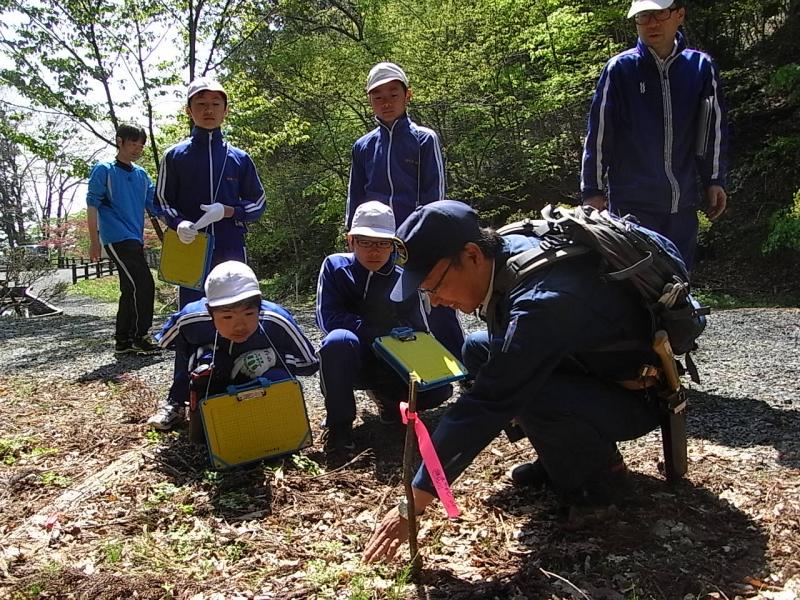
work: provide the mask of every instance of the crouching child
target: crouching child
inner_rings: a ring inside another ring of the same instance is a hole
[[[372,344],[376,337],[388,335],[396,327],[410,327],[417,331],[430,331],[426,312],[420,294],[415,294],[401,303],[392,302],[389,296],[402,271],[393,260],[395,219],[391,208],[376,200],[359,205],[355,212],[346,239],[351,252],[328,255],[322,264],[318,281],[316,304],[316,322],[325,335],[318,353],[320,360],[320,383],[325,400],[326,420],[323,433],[324,451],[329,454],[353,450],[355,446],[351,428],[356,417],[355,389],[366,390],[378,407],[380,421],[385,424],[400,423],[399,403],[408,397],[407,382],[373,351]],[[422,410],[440,405],[452,395],[452,387],[448,385],[419,394],[418,408]]]
[[[312,375],[318,370],[318,363],[313,347],[290,313],[279,305],[263,299],[257,278],[250,267],[238,261],[226,261],[213,268],[205,281],[205,297],[189,304],[169,318],[156,338],[161,347],[176,350],[176,360],[173,381],[166,401],[148,421],[153,428],[164,430],[171,429],[186,418],[185,408],[192,386],[203,396],[222,392],[229,384],[241,384],[261,376],[274,381],[297,375]]]

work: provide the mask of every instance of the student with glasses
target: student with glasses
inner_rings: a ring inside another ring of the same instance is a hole
[[[320,361],[320,383],[325,400],[326,414],[323,435],[324,450],[333,460],[355,449],[352,427],[356,417],[355,389],[365,389],[378,406],[379,420],[385,424],[400,423],[399,402],[407,398],[407,383],[372,351],[372,343],[376,337],[388,335],[394,327],[410,327],[418,331],[430,331],[422,296],[415,294],[402,303],[393,303],[388,296],[403,271],[393,261],[395,220],[392,209],[380,201],[371,201],[360,205],[355,211],[347,240],[350,252],[333,254],[324,260],[319,274],[316,303],[316,322],[325,335],[318,353]],[[440,405],[453,393],[451,385],[419,394],[417,407],[425,409]]]
[[[583,203],[621,215],[634,214],[643,226],[661,233],[675,243],[689,268],[693,267],[698,228],[697,210],[702,208],[712,221],[725,211],[727,200],[726,189],[728,136],[726,115],[718,71],[710,56],[698,50],[688,48],[686,38],[681,29],[687,11],[682,0],[634,0],[628,13],[636,25],[638,40],[636,47],[614,56],[602,71],[591,106],[582,163],[581,190]]]

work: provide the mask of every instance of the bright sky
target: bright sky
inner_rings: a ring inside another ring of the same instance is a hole
[[[22,126],[33,130],[46,119],[54,117],[54,113],[33,108],[28,100],[10,89],[0,87],[0,106],[5,105],[7,110],[23,109],[32,116]],[[185,87],[177,86],[168,93],[153,100],[157,126],[171,121],[184,105]],[[96,155],[97,159],[110,159],[116,154],[114,148],[103,142],[86,130],[77,141],[73,139],[73,144],[79,144],[86,158]],[[112,96],[118,101],[131,95],[131,90],[137,89],[134,79],[125,65],[121,65],[115,69]],[[165,35],[153,50],[147,63],[154,64],[177,59],[183,55],[183,48],[178,48]],[[118,116],[122,119],[146,127],[146,114],[136,106],[118,109]],[[23,18],[15,14],[0,25],[6,36],[15,28],[23,24]],[[78,212],[85,208],[85,184],[81,184],[70,212]],[[88,99],[93,102],[101,103],[105,100],[100,83],[95,83]],[[94,126],[110,138],[114,135],[111,123],[98,123]],[[4,54],[0,53],[0,68],[13,68],[13,64]],[[151,177],[155,180],[155,173],[150,173]]]

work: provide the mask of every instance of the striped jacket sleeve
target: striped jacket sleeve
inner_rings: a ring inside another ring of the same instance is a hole
[[[266,207],[266,200],[265,193],[254,163],[249,155],[245,155],[244,159],[242,163],[240,181],[240,196],[242,204],[234,207],[234,219],[245,222],[253,222],[258,220],[264,212]]]
[[[698,157],[700,178],[704,187],[715,185],[725,186],[727,177],[728,161],[728,129],[726,109],[717,67],[708,57],[703,97],[709,104],[710,109],[706,135],[705,153]]]
[[[428,128],[420,128],[419,136],[420,140],[419,189],[418,204],[422,205],[445,199],[446,195],[446,182],[445,161],[438,135],[432,130]]]
[[[582,162],[581,181],[581,196],[585,198],[602,194],[604,187],[604,179],[613,147],[614,130],[615,90],[613,85],[612,74],[615,61],[613,60],[607,63],[602,72],[595,91],[590,110]]]

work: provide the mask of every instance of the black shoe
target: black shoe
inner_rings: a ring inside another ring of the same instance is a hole
[[[523,487],[540,488],[547,487],[550,483],[550,479],[540,460],[536,461],[517,465],[510,470],[509,475],[512,481],[515,485]]]
[[[352,436],[352,424],[335,424],[328,427],[323,430],[321,438],[323,445],[323,451],[327,454],[350,451],[354,450],[356,446]]]
[[[114,353],[117,355],[133,352],[132,341],[127,339],[125,340],[117,340],[115,343]]]
[[[153,343],[146,337],[142,337],[131,341],[131,351],[138,355],[153,355],[161,352],[161,348]]]
[[[629,473],[621,455],[617,452],[616,456],[609,467],[583,483],[578,489],[563,495],[563,502],[573,507],[606,507],[619,504],[624,500],[630,488]]]
[[[378,409],[378,417],[381,424],[388,425],[399,424],[402,420],[399,409],[399,402],[393,402],[385,395],[380,392],[369,390],[365,392],[371,401],[375,404]]]

